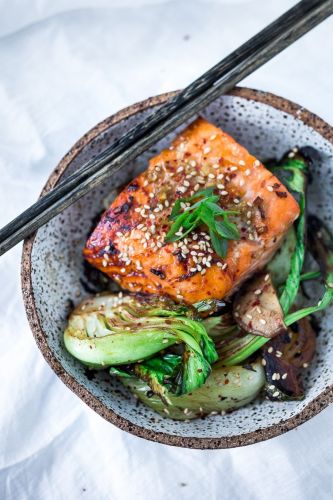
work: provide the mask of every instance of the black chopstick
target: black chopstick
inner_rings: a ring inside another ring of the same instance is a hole
[[[0,230],[0,256],[20,241],[70,205],[119,169],[121,165],[133,159],[151,146],[176,127],[195,115],[208,104],[239,82],[333,13],[333,0],[303,0],[225,58],[164,105],[151,114],[96,158],[87,162],[76,172],[61,182],[53,189],[20,215]]]

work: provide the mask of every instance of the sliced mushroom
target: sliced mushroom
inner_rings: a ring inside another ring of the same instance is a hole
[[[238,293],[234,301],[233,310],[234,317],[239,326],[248,333],[268,338],[272,338],[282,333],[287,331],[284,321],[284,316],[273,284],[269,273],[261,273],[246,283]]]
[[[306,317],[293,326],[293,329],[289,328],[287,333],[281,335],[268,342],[263,350],[263,361],[265,368],[267,382],[266,387],[266,392],[269,398],[275,400],[303,399],[304,393],[301,372],[302,368],[306,368],[313,358],[315,353],[316,341],[316,334],[310,318]]]

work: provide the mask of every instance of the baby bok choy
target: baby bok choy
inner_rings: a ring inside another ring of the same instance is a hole
[[[167,394],[167,403],[155,394],[145,382],[127,374],[123,374],[122,382],[139,400],[152,409],[166,417],[178,420],[187,420],[202,417],[208,414],[214,415],[237,409],[252,401],[258,394],[264,385],[265,381],[264,369],[259,361],[242,366],[222,367],[214,365],[211,373],[205,383],[199,388],[188,394],[177,396],[170,393]]]
[[[64,342],[67,349],[72,355],[83,363],[94,368],[122,367],[113,371],[125,374],[126,370],[144,380],[161,395],[168,389],[177,394],[183,394],[199,387],[204,383],[211,371],[211,364],[216,361],[217,355],[213,341],[209,337],[202,322],[197,320],[192,309],[177,304],[166,298],[153,296],[111,294],[105,294],[84,300],[71,314],[64,335]],[[177,344],[181,351],[168,359],[153,359],[155,354]]]

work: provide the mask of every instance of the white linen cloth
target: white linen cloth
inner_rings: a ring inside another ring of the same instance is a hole
[[[0,223],[1,227],[35,200],[53,167],[76,140],[97,122],[123,107],[152,95],[183,87],[293,4],[292,0],[228,0],[202,1],[124,0],[0,0]],[[90,500],[173,499],[274,499],[295,500],[332,498],[333,435],[332,430],[333,406],[299,428],[275,439],[240,449],[209,451],[178,449],[146,441],[121,431],[105,421],[86,406],[60,381],[46,363],[34,342],[25,316],[20,289],[19,269],[21,245],[0,259],[0,328],[1,338],[0,361],[0,498],[8,500],[53,500],[86,498]],[[329,19],[245,81],[246,85],[274,92],[300,103],[332,123],[333,119],[332,89],[333,81],[333,19]]]

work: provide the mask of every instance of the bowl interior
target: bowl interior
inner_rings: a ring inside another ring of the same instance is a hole
[[[95,216],[103,210],[103,199],[116,187],[130,180],[146,166],[148,158],[158,150],[168,145],[174,134],[170,134],[158,143],[154,148],[126,166],[101,186],[95,189],[37,231],[31,251],[31,281],[35,308],[42,333],[45,352],[45,345],[57,365],[61,365],[72,388],[80,395],[80,387],[90,396],[83,399],[107,418],[126,429],[153,439],[174,444],[204,447],[215,440],[214,446],[238,445],[270,437],[270,431],[262,433],[263,429],[275,428],[273,435],[284,431],[284,421],[301,414],[300,422],[310,417],[311,413],[302,412],[333,382],[333,340],[331,328],[333,316],[333,307],[322,316],[316,359],[306,374],[306,397],[303,401],[274,403],[267,400],[257,400],[246,407],[225,416],[217,416],[186,422],[178,422],[163,418],[137,402],[115,378],[110,378],[107,372],[101,372],[91,377],[82,365],[74,360],[64,349],[62,335],[70,309],[87,295],[81,252]],[[291,147],[309,145],[316,147],[322,154],[322,162],[316,165],[310,190],[310,211],[318,213],[332,226],[332,212],[331,193],[333,181],[332,169],[333,146],[316,131],[302,122],[300,118],[267,104],[235,95],[220,97],[201,114],[231,134],[253,154],[262,159],[280,156]],[[63,175],[65,177],[74,171],[121,135],[152,110],[147,105],[132,115],[123,118],[117,123],[110,125],[102,132],[96,128],[95,138],[88,142],[69,164]],[[249,432],[253,436],[246,441]],[[69,381],[74,378],[74,385]]]

